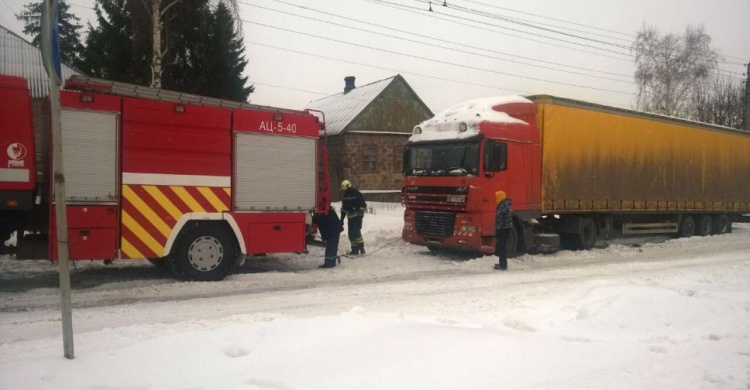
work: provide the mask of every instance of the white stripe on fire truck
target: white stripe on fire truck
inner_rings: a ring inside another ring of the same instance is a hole
[[[0,168],[0,181],[9,182],[30,182],[29,173],[29,169]]]
[[[122,184],[129,185],[162,185],[166,186],[215,187],[231,187],[231,180],[230,176],[185,175],[167,174],[135,173],[123,172],[122,179]]]

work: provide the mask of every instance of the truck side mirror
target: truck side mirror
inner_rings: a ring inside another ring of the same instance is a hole
[[[408,145],[404,147],[402,161],[403,166],[402,167],[402,171],[404,175],[406,175],[409,167],[410,167],[410,145],[409,147]]]
[[[485,144],[484,155],[484,169],[486,174],[491,175],[492,172],[499,172],[507,169],[507,144],[503,143],[499,143],[493,140],[487,140]]]

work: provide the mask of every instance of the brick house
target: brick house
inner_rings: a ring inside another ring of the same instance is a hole
[[[434,116],[431,111],[400,74],[392,77],[358,87],[355,86],[355,76],[346,76],[344,92],[314,101],[308,104],[306,108],[325,112],[329,154],[329,171],[332,189],[332,200],[340,200],[340,195],[337,190],[340,182],[346,178],[363,192],[368,200],[378,200],[399,201],[402,184],[402,164],[403,148],[415,125]]]

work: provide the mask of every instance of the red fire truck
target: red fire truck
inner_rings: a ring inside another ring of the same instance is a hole
[[[513,201],[514,227],[508,243],[508,253],[557,250],[560,246],[572,249],[590,249],[599,239],[618,234],[672,234],[680,237],[730,233],[733,221],[750,211],[750,133],[724,127],[544,95],[527,97],[492,98],[468,102],[452,107],[417,126],[405,149],[403,201],[406,207],[403,240],[432,248],[451,248],[492,254],[495,249],[495,192],[503,189]]]
[[[322,114],[245,104],[84,77],[75,76],[67,81],[61,95],[62,134],[70,258],[74,260],[147,259],[158,265],[169,266],[180,277],[191,280],[221,280],[229,273],[232,265],[254,254],[305,251],[311,213],[328,211],[327,147],[319,135],[324,126]],[[0,75],[0,244],[17,231],[17,258],[56,258],[56,232],[50,175],[49,127],[32,125],[31,101],[26,79]]]

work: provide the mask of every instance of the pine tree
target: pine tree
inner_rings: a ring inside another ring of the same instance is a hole
[[[204,74],[205,80],[199,93],[213,97],[238,101],[247,101],[249,96],[254,90],[254,85],[246,86],[248,78],[242,76],[248,62],[244,57],[244,46],[235,27],[233,16],[228,6],[222,1],[218,5],[213,14],[212,23]]]
[[[79,36],[79,32],[82,28],[78,17],[69,12],[70,7],[65,0],[59,0],[58,7],[58,22],[60,54],[62,62],[69,64],[73,64],[77,61],[82,49]],[[35,46],[40,47],[40,42],[41,24],[42,2],[30,2],[25,5],[23,10],[15,16],[17,20],[23,21],[24,25],[23,33],[33,37],[32,42]]]
[[[97,27],[95,28],[89,24],[86,44],[81,60],[77,65],[82,72],[98,77],[137,84],[146,85],[150,79],[150,47],[147,33],[144,26],[138,24],[134,12],[135,6],[141,4],[134,0],[96,0],[95,9],[97,17]]]

